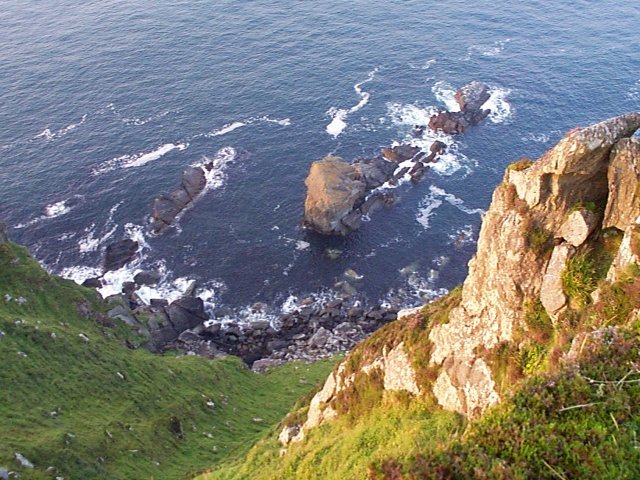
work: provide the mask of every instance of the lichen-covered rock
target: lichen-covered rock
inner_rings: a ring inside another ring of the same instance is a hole
[[[562,238],[567,242],[575,247],[581,246],[598,225],[598,217],[594,212],[581,208],[570,213],[567,219],[558,232],[556,236]]]
[[[417,384],[414,370],[410,359],[405,350],[403,342],[384,355],[384,389],[390,391],[407,391],[415,395],[419,394],[420,390]]]
[[[356,204],[364,199],[367,184],[360,179],[360,173],[356,167],[337,157],[329,156],[313,163],[305,183],[307,187],[307,194],[305,203],[304,222],[306,226],[324,234],[334,234],[345,235],[351,232],[353,228],[344,224],[343,219],[353,212]]]
[[[619,141],[612,151],[610,163],[608,170],[609,198],[606,208],[603,228],[616,227],[621,230],[634,223],[640,218],[640,203],[638,199],[640,192],[640,138],[627,138]]]
[[[559,311],[566,305],[567,299],[564,293],[563,288],[562,276],[566,269],[568,260],[574,251],[574,248],[568,244],[564,243],[555,247],[552,253],[551,258],[545,271],[541,287],[540,296],[540,301],[549,315],[554,318]]]
[[[526,300],[539,298],[548,260],[544,241],[534,239],[556,236],[568,215],[576,205],[590,202],[604,207],[608,193],[606,175],[610,151],[619,140],[633,134],[640,126],[640,114],[633,113],[616,117],[586,128],[572,132],[528,168],[507,170],[504,182],[495,190],[491,206],[484,217],[475,258],[469,263],[469,273],[464,283],[461,304],[450,312],[448,324],[434,326],[429,337],[433,344],[432,363],[441,366],[462,396],[457,403],[438,396],[438,392],[450,398],[444,378],[440,381],[440,389],[434,392],[440,403],[447,403],[464,415],[477,415],[494,403],[496,395],[479,396],[463,385],[469,385],[472,369],[467,369],[464,365],[474,365],[480,351],[490,351],[503,342],[512,341],[516,326],[523,323],[523,305]],[[482,390],[487,394],[489,382],[485,382]]]

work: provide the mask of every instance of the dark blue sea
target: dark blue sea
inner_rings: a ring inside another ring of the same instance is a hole
[[[141,291],[142,298],[177,295],[193,280],[211,309],[233,309],[235,316],[246,317],[253,303],[265,302],[274,314],[310,295],[325,297],[354,290],[369,304],[385,302],[414,306],[462,282],[474,249],[482,214],[507,165],[523,156],[536,158],[571,129],[640,108],[640,7],[636,1],[416,1],[233,1],[31,0],[0,3],[0,220],[10,225],[10,237],[26,246],[50,271],[81,281],[99,272],[103,248],[111,242],[131,236],[142,244],[138,260],[122,270],[108,274],[103,294],[112,293],[141,269],[157,268],[164,274],[161,287]],[[443,139],[450,149],[421,183],[398,186],[398,204],[375,213],[360,231],[345,239],[323,237],[301,229],[306,176],[311,162],[331,153],[349,160],[377,154],[382,146],[410,141],[427,149],[434,139]],[[451,105],[455,89],[475,79],[491,86],[491,116],[482,124],[458,137],[430,134],[421,140],[410,138],[412,125],[426,122],[435,109]],[[177,227],[158,237],[146,230],[154,196],[177,187],[184,167],[200,164],[206,158],[216,161],[206,193],[180,217]]]

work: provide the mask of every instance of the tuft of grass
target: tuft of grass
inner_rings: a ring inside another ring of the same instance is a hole
[[[172,354],[154,355],[144,350],[131,350],[125,346],[132,333],[124,324],[111,324],[102,313],[107,309],[93,291],[48,274],[20,246],[0,245],[0,352],[0,466],[17,471],[23,479],[77,478],[82,479],[179,478],[246,453],[253,443],[276,425],[298,398],[324,379],[334,364],[332,360],[310,365],[290,364],[262,375],[254,374],[237,358],[218,360]],[[13,456],[17,451],[36,465],[32,470],[22,469]]]
[[[590,294],[596,289],[598,281],[604,276],[602,272],[599,272],[596,264],[590,252],[582,252],[575,255],[568,260],[566,268],[562,276],[563,290],[578,308],[588,305],[591,301]]]
[[[527,336],[537,343],[544,344],[548,343],[552,340],[554,332],[554,326],[552,321],[539,299],[534,301],[529,300],[524,302],[524,321],[527,328]]]
[[[528,230],[526,234],[527,246],[539,256],[543,256],[547,254],[551,251],[553,243],[553,236],[550,232],[539,226],[534,226]]]
[[[530,167],[533,163],[534,162],[530,159],[526,158],[521,158],[521,159],[510,164],[507,168],[507,170],[512,171],[521,171],[525,170]]]
[[[595,214],[600,213],[601,209],[597,206],[595,202],[591,201],[577,202],[570,208],[569,213],[572,213],[579,210],[585,210],[591,213]]]

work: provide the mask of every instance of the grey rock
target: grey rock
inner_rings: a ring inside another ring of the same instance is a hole
[[[640,216],[640,204],[637,200],[638,190],[640,183],[640,138],[625,138],[618,141],[611,152],[608,173],[609,194],[603,224],[603,228],[615,227],[622,230],[635,223]]]
[[[0,480],[8,480],[9,478],[9,471],[6,469],[2,467],[0,467]]]
[[[138,321],[132,315],[130,310],[120,304],[107,312],[107,316],[113,319],[117,319],[121,321],[127,325],[133,327],[139,327],[140,325]]]
[[[342,225],[346,227],[350,231],[354,231],[360,228],[362,224],[362,216],[360,210],[354,210],[344,216],[341,220]]]
[[[574,248],[568,244],[563,244],[555,246],[552,255],[544,275],[540,292],[540,299],[547,313],[554,319],[556,315],[566,304],[567,299],[563,290],[562,276],[566,268],[567,261],[574,252]]]
[[[193,297],[183,296],[169,305],[166,310],[171,323],[176,330],[181,332],[195,327],[208,319],[204,307],[203,301],[197,297]]]
[[[192,202],[192,198],[184,188],[181,187],[169,193],[163,193],[154,199],[152,207],[152,228],[155,233],[160,233],[167,227],[173,224],[178,214],[188,206]]]
[[[183,332],[178,336],[178,340],[186,343],[193,342],[197,342],[201,340],[201,337],[191,330],[187,330]]]
[[[199,167],[189,167],[183,172],[182,181],[182,187],[193,201],[204,189],[206,185],[206,178],[203,170]]]
[[[313,347],[323,347],[327,342],[331,335],[331,332],[323,327],[320,327],[316,333],[309,339],[309,345]]]
[[[150,286],[155,285],[159,282],[161,277],[159,273],[155,271],[143,271],[136,274],[133,279],[135,283],[141,286],[146,285]]]
[[[106,247],[103,264],[103,269],[105,272],[120,269],[132,260],[136,255],[139,246],[138,242],[131,239],[124,239],[110,244]]]
[[[34,467],[33,463],[31,462],[21,454],[17,452],[14,453],[15,458],[20,464],[23,468],[33,469]]]
[[[82,286],[89,288],[101,288],[102,286],[102,282],[100,278],[96,277],[92,278],[90,278],[85,280],[82,284]]]
[[[575,247],[582,245],[598,224],[598,218],[595,213],[593,213],[585,209],[579,209],[570,213],[567,219],[561,227],[557,235]]]
[[[255,321],[250,323],[249,328],[255,331],[256,330],[260,331],[261,330],[265,330],[270,327],[270,322],[265,320],[261,320],[263,321]]]
[[[252,365],[252,370],[255,372],[263,372],[278,365],[282,364],[282,361],[275,359],[264,358],[266,359],[262,359],[255,361]]]
[[[382,148],[382,154],[384,158],[391,162],[398,163],[411,159],[420,152],[420,148],[408,145],[401,145],[390,148]]]
[[[168,301],[164,299],[159,299],[154,298],[150,299],[150,305],[154,307],[160,308],[165,307],[169,305]]]

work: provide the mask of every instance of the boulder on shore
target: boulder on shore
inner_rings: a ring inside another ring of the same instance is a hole
[[[304,225],[320,233],[329,235],[334,234],[345,235],[353,231],[354,219],[349,216],[364,198],[366,191],[366,184],[362,179],[358,168],[336,156],[329,156],[313,163],[305,183],[307,187],[307,194],[305,202]],[[346,225],[342,220],[348,217],[348,222],[351,226]]]

